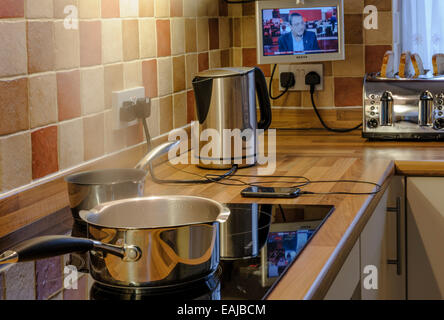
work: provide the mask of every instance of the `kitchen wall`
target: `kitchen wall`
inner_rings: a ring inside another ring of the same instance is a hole
[[[345,61],[324,62],[324,91],[316,92],[315,99],[318,107],[330,108],[335,107],[331,110],[324,109],[321,113],[329,124],[348,127],[362,120],[362,89],[363,77],[365,73],[379,71],[384,53],[392,48],[392,27],[391,0],[344,0],[344,8],[346,57]],[[233,17],[233,65],[254,65],[256,60],[256,36],[254,3],[232,6],[230,12]],[[272,103],[275,108],[298,108],[294,110],[275,110],[274,114],[275,118],[272,126],[301,128],[308,127],[321,127],[312,109],[311,100],[309,92],[290,92]],[[378,21],[379,25],[377,30],[367,30],[363,28],[364,8],[368,5],[375,5],[378,10]],[[278,68],[273,81],[273,95],[277,96],[279,92]],[[270,77],[270,65],[262,66],[266,76]],[[276,119],[276,115],[282,115],[281,119]]]
[[[0,121],[0,193],[25,185],[44,177],[142,142],[143,134],[140,125],[117,131],[112,130],[111,119],[112,91],[141,86],[145,87],[147,96],[152,98],[152,114],[148,121],[154,137],[187,124],[194,116],[191,80],[196,72],[212,67],[230,66],[231,30],[227,4],[220,0],[0,0]],[[65,20],[68,14],[63,11],[69,4],[78,7],[79,22],[78,29],[65,28]]]

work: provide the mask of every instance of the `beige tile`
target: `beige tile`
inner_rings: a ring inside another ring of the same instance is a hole
[[[241,22],[242,24],[242,47],[247,48],[255,48],[256,46],[256,35],[255,18],[253,17],[247,16],[249,17],[243,17]]]
[[[190,54],[186,56],[185,68],[186,70],[186,85],[187,89],[192,89],[192,81],[197,73],[198,71],[198,55],[196,54]]]
[[[242,4],[232,4],[228,6],[228,10],[229,16],[234,17],[241,17],[242,15]],[[357,1],[355,0],[350,0],[353,1]]]
[[[149,18],[145,19],[140,19],[139,22],[140,47],[140,58],[151,58],[156,57],[157,52],[156,37],[156,24],[154,18]]]
[[[112,106],[112,91],[119,91],[124,89],[123,66],[123,64],[114,64],[112,65],[106,65],[104,68],[104,79],[105,101],[105,109],[110,109]]]
[[[363,45],[345,45],[345,51],[346,55],[345,60],[332,61],[333,73],[334,76],[351,77],[356,77],[363,76],[365,72],[364,47]]]
[[[232,54],[232,66],[237,67],[241,67],[242,65],[242,49],[240,48],[234,48],[231,50]]]
[[[155,0],[155,16],[158,17],[169,17],[170,15],[170,0]]]
[[[229,22],[230,24],[230,19],[228,18],[220,18],[219,21],[219,36],[220,38],[219,43],[220,49],[226,49],[230,48],[230,27]]]
[[[104,68],[101,66],[81,70],[81,98],[82,114],[85,115],[99,112],[104,110]]]
[[[112,113],[110,110],[105,112],[104,116],[105,118],[105,141],[104,139],[105,147],[105,152],[106,154],[118,151],[126,147],[126,129],[113,130],[113,122]]]
[[[159,104],[159,98],[155,98],[151,100],[151,114],[147,121],[148,123],[148,127],[152,138],[156,137],[160,135],[160,125]]]
[[[173,109],[172,96],[168,96],[166,97],[160,98],[159,106],[160,124],[160,134],[164,134],[172,130],[173,128]]]
[[[54,14],[53,0],[26,0],[26,8],[25,10],[27,19],[28,18],[52,18]]]
[[[139,0],[120,0],[120,16],[123,17],[138,17],[139,15]]]
[[[60,170],[66,169],[84,162],[83,119],[77,119],[75,120],[63,122],[59,124],[58,134],[59,166]]]
[[[0,42],[2,46],[0,52],[0,77],[18,75],[27,73],[27,54],[26,27],[25,22],[0,22]]]
[[[185,19],[183,18],[174,18],[176,19],[171,19],[171,37],[172,41],[171,46],[171,53],[172,55],[176,55],[181,54],[185,52]]]
[[[183,0],[183,16],[186,17],[195,17],[196,15],[196,9],[197,1],[195,0]]]
[[[378,45],[376,44],[385,45],[392,45],[392,16],[391,12],[378,12],[378,29],[372,29],[368,30],[364,28],[365,44]]]
[[[192,52],[196,52],[197,50],[197,34],[196,23],[196,19],[192,18],[193,19],[186,19],[185,22],[185,48],[187,53]]]
[[[174,111],[173,122],[174,128],[184,127],[187,123],[187,96],[186,92],[183,92],[173,95],[173,113]]]
[[[196,11],[197,16],[201,17],[208,16],[208,1],[206,0],[196,0]]]
[[[169,58],[159,58],[158,61],[158,90],[159,96],[164,96],[172,93],[172,81],[173,83],[172,74],[172,61],[171,57],[167,57]]]
[[[141,62],[139,61],[132,61],[134,62],[130,62],[124,63],[123,67],[124,73],[124,89],[128,89],[136,87],[141,87],[143,86],[142,75]]]
[[[123,53],[122,27],[122,20],[111,20],[107,19],[102,21],[102,47],[103,63],[108,64],[106,63],[118,62],[122,61]]]
[[[29,103],[30,120],[31,128],[34,128],[57,122],[57,82],[55,73],[38,76],[33,76],[29,77],[28,88],[29,95],[28,99]]]
[[[209,30],[208,19],[206,18],[198,18],[197,21],[197,48],[198,52],[208,51],[209,47]]]
[[[133,19],[134,20],[123,20],[122,23],[123,48],[123,57],[124,61],[134,60],[139,58],[139,31],[138,27],[139,25],[137,20]]]
[[[32,163],[31,140],[30,133],[26,132],[27,133],[20,133],[15,135],[0,137],[0,191],[2,192],[16,188],[31,182],[32,178]]]
[[[84,150],[84,160],[86,161],[102,156],[104,153],[104,115],[105,114],[101,113],[96,115],[88,117],[83,118],[83,128]]]
[[[154,15],[154,0],[139,0],[139,16],[142,17],[153,17]]]
[[[80,64],[80,53],[79,38],[79,34],[78,30],[70,29],[65,29],[63,21],[57,21],[54,23],[55,31],[55,66],[57,70],[64,69],[70,69],[78,67]]]
[[[209,65],[210,69],[219,68],[221,67],[221,55],[219,50],[214,50],[216,51],[210,51],[209,56]]]
[[[323,81],[324,90],[315,92],[314,98],[316,106],[323,107],[333,107],[335,103],[334,102],[334,84],[333,77],[324,77],[324,83]],[[311,107],[312,105],[311,100],[311,96],[309,92],[302,92],[302,101],[301,103],[303,107]]]
[[[98,0],[78,0],[79,2],[79,17],[82,19],[99,18],[100,16],[100,1]]]
[[[78,14],[78,10],[79,6],[78,0],[54,0],[53,4],[54,10],[54,17],[58,19],[65,19],[68,15],[64,12],[65,8],[70,9],[72,8],[67,8],[67,6],[75,7]],[[72,14],[76,12],[70,11],[71,15]]]
[[[31,73],[49,71],[54,69],[54,24],[50,21],[36,21],[30,20],[27,25],[27,33],[28,39],[27,43],[28,53],[28,72]]]

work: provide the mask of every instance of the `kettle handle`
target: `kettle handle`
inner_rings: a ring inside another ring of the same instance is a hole
[[[259,129],[267,130],[270,126],[272,121],[272,113],[270,99],[266,81],[265,76],[261,69],[256,66],[254,70],[255,74],[255,81],[257,94],[259,102],[260,114],[260,120],[258,124]]]

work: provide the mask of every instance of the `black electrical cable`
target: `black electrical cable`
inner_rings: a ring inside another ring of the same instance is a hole
[[[275,97],[272,96],[272,84],[274,76],[277,66],[277,64],[275,64],[272,71],[271,78],[269,84],[269,95],[270,99],[275,100],[279,99],[280,98],[288,92],[290,87],[290,80],[288,80],[286,86],[285,85],[285,90],[279,95]]]

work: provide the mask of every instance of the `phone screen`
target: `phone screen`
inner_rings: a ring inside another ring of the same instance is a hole
[[[247,188],[241,192],[243,196],[266,197],[295,197],[299,194],[300,190],[300,189],[296,188],[274,187],[259,187],[255,186]]]

